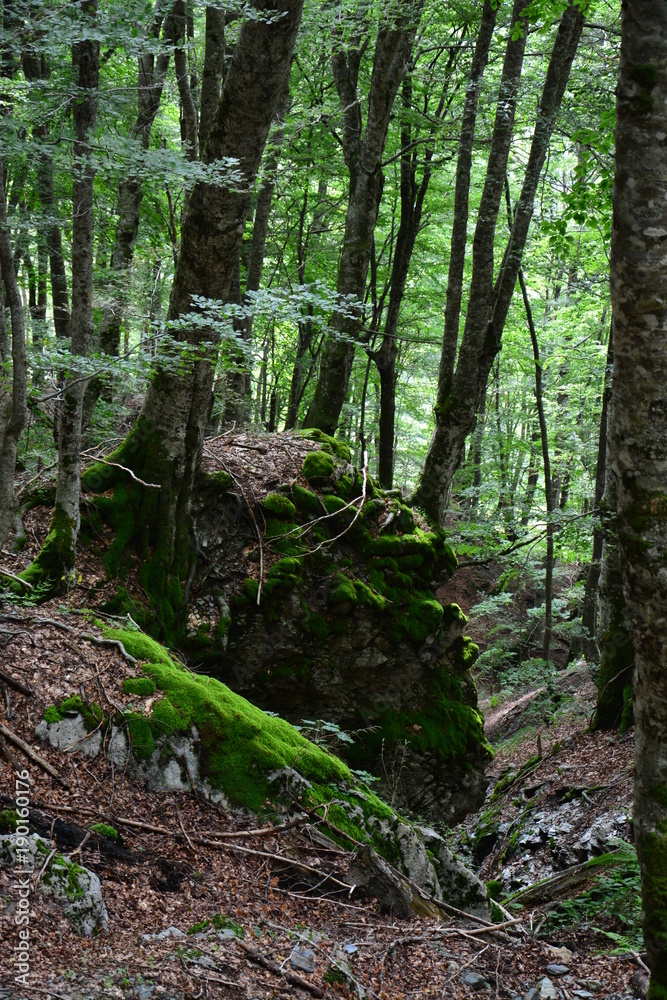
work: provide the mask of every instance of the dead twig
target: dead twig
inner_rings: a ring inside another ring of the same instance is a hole
[[[246,954],[253,961],[260,965],[264,968],[286,979],[290,984],[307,991],[318,997],[324,997],[324,990],[320,987],[281,967],[256,949],[239,938],[236,943]]]
[[[24,580],[10,571],[3,567],[0,567],[0,576],[4,577],[9,578],[20,584],[24,587],[29,590],[33,590],[33,585]]]
[[[160,484],[149,483],[144,481],[135,475],[135,473],[130,469],[118,463],[109,461],[98,457],[95,461],[97,461],[108,466],[117,467],[126,472],[139,484],[148,488],[152,488],[161,489]]]
[[[70,785],[50,764],[18,736],[0,722],[0,734],[19,749],[34,763],[69,790]]]
[[[33,690],[29,687],[11,676],[1,669],[0,670],[0,679],[19,692],[28,696],[33,696],[34,694]]]

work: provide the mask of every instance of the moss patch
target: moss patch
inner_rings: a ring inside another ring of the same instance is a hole
[[[273,492],[267,495],[262,501],[262,507],[270,514],[279,518],[293,519],[296,512],[295,504],[289,498],[282,494]]]
[[[327,479],[333,475],[334,469],[334,459],[330,453],[323,451],[312,451],[307,454],[304,460],[302,468],[302,473],[307,480],[316,482]]]
[[[103,823],[97,823],[90,826],[89,830],[101,837],[104,837],[114,841],[118,841],[119,837],[118,831],[111,825]]]
[[[316,428],[309,428],[300,432],[303,437],[309,440],[313,440],[321,443],[323,451],[336,456],[342,460],[347,462],[351,462],[351,453],[349,445],[345,442],[339,439],[335,438]]]
[[[125,694],[134,694],[140,696],[150,696],[155,692],[156,688],[155,682],[150,677],[128,677],[123,680],[122,689]]]

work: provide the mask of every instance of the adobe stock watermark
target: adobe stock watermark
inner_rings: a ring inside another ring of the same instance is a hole
[[[16,806],[17,824],[15,834],[15,858],[16,864],[12,871],[15,879],[13,888],[17,899],[14,922],[18,929],[18,942],[14,947],[11,959],[14,964],[14,981],[28,988],[28,977],[30,970],[30,878],[34,872],[33,857],[28,845],[29,829],[28,821],[30,801],[30,776],[27,770],[16,771]]]

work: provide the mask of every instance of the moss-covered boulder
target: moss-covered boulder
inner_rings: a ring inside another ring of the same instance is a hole
[[[138,631],[109,628],[99,624],[107,638],[121,642],[125,651],[138,661],[144,678],[152,683],[156,696],[143,711],[130,710],[102,719],[108,753],[112,760],[154,789],[190,792],[192,788],[209,799],[273,817],[285,810],[309,809],[326,822],[328,832],[348,849],[360,843],[368,844],[430,897],[443,898],[442,869],[436,866],[436,854],[428,850],[422,833],[373,792],[341,759],[312,741],[287,722],[256,707],[215,679],[189,672],[152,638]],[[447,901],[458,906],[464,899],[458,882],[445,885]],[[55,717],[42,734],[47,739],[64,721]],[[118,835],[112,828],[100,825],[94,829],[102,836]],[[469,874],[468,893],[479,888],[475,877]],[[69,872],[74,892],[79,884]],[[54,879],[63,873],[54,870]]]
[[[198,524],[208,557],[243,567],[245,579],[230,581],[221,574],[215,584],[222,587],[226,609],[224,643],[216,642],[216,607],[209,594],[197,598],[197,629],[207,618],[209,642],[199,645],[195,662],[249,700],[296,723],[320,717],[358,734],[347,758],[353,766],[380,775],[393,801],[433,820],[451,824],[482,804],[486,785],[484,770],[489,754],[470,670],[477,656],[476,646],[464,637],[465,617],[457,606],[443,607],[435,597],[436,588],[455,570],[456,557],[442,529],[432,527],[394,495],[384,496],[351,463],[337,441],[303,432],[321,446],[298,456],[302,479],[275,487],[261,502],[266,524],[260,562],[247,558],[256,531],[250,521],[222,553],[209,533],[223,513],[221,499],[214,510],[202,503]]]
[[[101,537],[103,521],[111,530],[104,560],[118,590],[101,609],[110,614],[128,615],[146,631],[184,653],[196,670],[215,677],[262,708],[278,712],[290,722],[322,718],[358,735],[347,759],[353,766],[381,776],[393,801],[433,820],[451,824],[482,803],[485,789],[484,767],[489,755],[470,671],[478,650],[464,635],[465,618],[456,606],[443,607],[434,594],[455,569],[457,559],[443,529],[432,527],[394,492],[385,495],[352,463],[348,444],[315,431],[264,438],[248,464],[246,438],[236,466],[228,454],[217,464],[210,459],[194,500],[195,525],[181,553],[182,574],[167,581],[152,577],[160,569],[150,545],[136,545],[134,521],[141,492],[136,482],[120,481],[87,504],[91,526]],[[143,722],[138,717],[128,723],[130,738],[150,745]]]

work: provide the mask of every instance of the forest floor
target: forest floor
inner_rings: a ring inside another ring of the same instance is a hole
[[[476,994],[501,998],[605,998],[623,996],[640,961],[634,954],[609,955],[616,942],[606,936],[628,928],[615,913],[570,924],[552,919],[563,899],[551,890],[526,899],[516,913],[522,922],[495,931],[459,916],[444,923],[418,917],[406,922],[378,912],[374,903],[331,896],[298,881],[289,859],[310,863],[319,853],[306,828],[235,840],[228,835],[255,827],[258,821],[238,811],[226,811],[192,795],[148,792],[103,755],[90,759],[77,752],[64,753],[38,741],[34,731],[47,706],[75,693],[113,707],[127,703],[119,684],[131,670],[115,649],[96,646],[90,639],[100,633],[85,619],[52,603],[33,609],[5,606],[1,620],[0,668],[33,690],[31,697],[5,685],[0,722],[46,759],[69,786],[65,787],[12,746],[17,765],[30,770],[32,819],[64,854],[77,848],[92,822],[106,821],[120,830],[124,851],[111,851],[93,839],[81,845],[80,862],[98,874],[109,917],[109,931],[89,940],[76,936],[59,902],[38,892],[30,896],[30,988],[15,985],[9,957],[18,941],[16,884],[10,868],[0,869],[0,935],[7,960],[0,969],[0,997],[145,998],[235,997],[262,1000],[292,996],[352,996],[378,998],[466,998]],[[497,752],[491,767],[490,793],[500,777],[506,784],[480,815],[469,818],[451,837],[489,880],[508,877],[511,887],[537,881],[554,870],[553,845],[563,842],[562,868],[576,868],[576,845],[604,814],[627,815],[631,801],[633,736],[586,732],[593,690],[584,670],[563,675],[564,702],[557,719],[531,715],[522,721],[514,704],[489,711],[490,732],[496,734]],[[564,807],[572,821],[543,836],[537,814]],[[0,762],[0,810],[15,800],[12,766]],[[519,816],[533,820],[532,844],[510,843]],[[565,892],[570,901],[590,887],[598,874],[590,871]],[[484,825],[497,824],[481,848],[478,833]],[[502,725],[510,716],[514,732],[508,737]],[[194,926],[218,914],[217,920],[202,929]],[[200,842],[227,833],[215,846]],[[527,691],[526,703],[535,709],[535,698]]]

